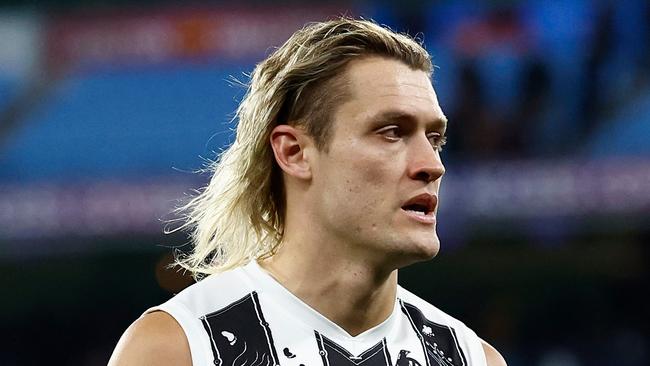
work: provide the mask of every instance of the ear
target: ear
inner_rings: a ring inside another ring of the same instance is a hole
[[[311,139],[302,129],[287,125],[278,125],[272,131],[270,137],[270,141],[276,161],[282,170],[287,174],[294,177],[307,180],[312,178],[310,163],[306,153],[306,149],[311,143]]]

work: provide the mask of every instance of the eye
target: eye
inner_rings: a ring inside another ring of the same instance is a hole
[[[432,146],[438,151],[442,151],[443,146],[447,143],[447,137],[440,134],[441,133],[434,132],[436,133],[429,133],[427,136]]]
[[[399,126],[393,125],[389,126],[388,126],[378,129],[377,133],[385,138],[390,141],[397,141],[402,138],[402,132]]]

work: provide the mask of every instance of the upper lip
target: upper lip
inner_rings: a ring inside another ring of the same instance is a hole
[[[408,206],[415,205],[421,206],[426,210],[425,213],[428,214],[433,213],[436,207],[438,199],[437,195],[432,194],[428,193],[422,193],[411,198],[402,205],[401,208],[404,209]]]

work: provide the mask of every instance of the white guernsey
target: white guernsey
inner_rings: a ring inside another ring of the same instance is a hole
[[[479,337],[461,322],[453,318],[399,286],[391,315],[380,324],[356,336],[352,336],[293,295],[253,261],[247,265],[216,276],[212,276],[186,289],[167,302],[148,311],[162,310],[172,315],[184,330],[190,345],[192,364],[196,366],[214,365],[221,366],[346,366],[449,366],[486,365],[485,355]]]

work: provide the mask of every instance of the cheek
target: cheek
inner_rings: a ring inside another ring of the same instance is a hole
[[[341,206],[353,207],[356,212],[360,210],[366,215],[371,215],[384,205],[391,202],[398,190],[398,185],[402,172],[400,166],[401,157],[399,152],[391,151],[364,144],[350,142],[345,149],[337,150],[337,157],[329,161],[327,165],[327,182],[323,188],[327,191],[328,200],[332,200]]]
[[[386,158],[380,155],[368,155],[362,156],[359,154],[350,154],[347,160],[340,165],[340,167],[345,167],[347,179],[351,183],[355,183],[359,185],[363,185],[365,188],[384,185],[389,178],[390,170],[390,165]]]
[[[357,144],[355,149],[351,149],[349,153],[345,155],[345,161],[340,165],[349,167],[358,180],[362,181],[366,184],[380,185],[390,180],[392,175],[398,174],[398,168],[400,157],[399,151],[392,151],[388,149],[375,146],[371,144]]]
[[[353,203],[366,214],[370,215],[374,212],[392,197],[397,187],[398,178],[393,176],[390,164],[382,159],[357,159],[349,164],[344,164],[347,168],[341,172],[346,177],[339,183],[343,183],[344,194],[348,202]]]

